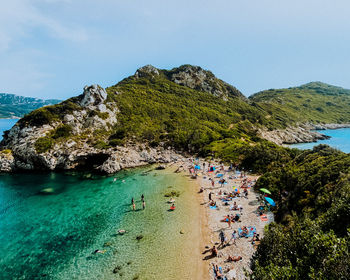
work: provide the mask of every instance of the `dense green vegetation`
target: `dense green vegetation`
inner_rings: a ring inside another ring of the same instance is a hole
[[[350,91],[342,88],[333,86],[318,82],[314,82],[298,87],[283,89],[272,89],[260,92],[250,97],[250,99],[255,107],[260,108],[266,112],[282,126],[286,124],[304,123],[309,122],[316,124],[319,123],[350,123]]]
[[[34,98],[18,96],[12,94],[0,93],[0,118],[17,118],[22,117],[26,114],[32,111],[41,107],[49,105],[56,104],[61,101],[53,99],[49,100],[45,100]]]
[[[256,135],[254,126],[266,125],[270,123],[265,119],[261,111],[251,106],[244,100],[233,96],[226,101],[206,92],[193,90],[187,87],[178,85],[168,80],[164,74],[151,79],[146,77],[138,78],[131,77],[126,79],[114,86],[107,89],[109,100],[116,103],[120,111],[118,118],[119,122],[109,140],[121,139],[133,137],[142,141],[147,141],[153,145],[157,145],[162,142],[166,145],[170,145],[176,148],[190,151],[203,152],[205,146],[214,141],[227,138],[238,139],[242,137],[249,139],[252,135]]]
[[[74,97],[67,100],[58,104],[44,107],[33,111],[26,115],[22,118],[17,123],[20,127],[31,126],[40,126],[62,120],[65,115],[73,112],[74,111],[81,110],[81,106],[77,104],[78,97]]]
[[[350,279],[350,273],[350,168],[350,155],[341,152],[324,145],[320,145],[311,150],[298,152],[294,159],[283,166],[265,174],[258,180],[256,188],[265,187],[272,191],[274,199],[279,203],[275,213],[276,223],[270,224],[266,230],[265,236],[255,255],[252,265],[254,279]]]

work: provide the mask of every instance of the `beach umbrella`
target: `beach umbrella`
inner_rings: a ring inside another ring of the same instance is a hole
[[[273,201],[274,200],[269,197],[265,197],[265,200],[272,206],[276,206],[275,202]]]
[[[195,169],[200,170],[200,166],[199,165],[195,165]]]
[[[264,188],[261,188],[260,191],[264,192],[265,193],[270,194],[272,193],[268,190]]]

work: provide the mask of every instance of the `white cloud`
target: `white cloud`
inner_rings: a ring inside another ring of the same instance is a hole
[[[71,1],[63,0],[55,0],[32,1],[28,0],[10,0],[12,1],[7,1],[1,4],[0,15],[0,52],[9,49],[12,43],[16,43],[25,37],[30,37],[34,28],[42,28],[47,31],[47,35],[56,39],[72,41],[73,42],[80,42],[88,39],[88,35],[87,31],[84,27],[66,23],[59,19],[55,19],[51,14],[51,16],[40,10],[37,5],[45,2],[49,4],[58,3],[67,4]]]

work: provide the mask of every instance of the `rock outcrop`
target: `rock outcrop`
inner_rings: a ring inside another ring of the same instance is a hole
[[[183,65],[177,68],[173,68],[171,71],[165,70],[161,70],[151,65],[147,65],[142,67],[137,70],[134,76],[136,78],[148,77],[155,78],[162,74],[171,81],[179,85],[184,86],[196,90],[210,93],[227,101],[229,96],[233,97],[237,97],[245,100],[247,99],[238,89],[227,83],[217,78],[211,71],[205,70],[198,66],[187,65]]]
[[[270,131],[266,129],[259,129],[259,135],[263,138],[273,142],[279,145],[286,144],[306,143],[311,142],[315,142],[319,140],[327,139],[331,138],[328,136],[320,133],[314,130],[316,127],[313,125],[307,124],[297,126],[295,127],[289,126],[285,129],[278,129]]]
[[[149,148],[144,145],[129,145],[125,147],[106,148],[98,146],[106,142],[111,129],[118,122],[117,117],[118,109],[115,103],[108,103],[106,91],[98,85],[84,86],[84,92],[76,100],[76,109],[47,124],[41,125],[25,125],[17,124],[8,132],[2,143],[3,150],[0,154],[0,172],[7,172],[22,170],[93,170],[110,174],[125,168],[134,167],[156,162],[165,163],[177,160],[180,156],[170,150],[165,150],[161,147],[157,148]],[[38,151],[40,141],[52,145],[49,149]],[[66,130],[70,137],[56,136],[58,131]]]
[[[197,90],[207,92],[227,100],[229,96],[233,96],[238,97],[245,100],[246,98],[239,90],[223,81],[217,78],[211,71],[205,70],[198,66],[186,65],[178,67],[166,72],[166,73],[170,80],[180,85],[188,87]]]

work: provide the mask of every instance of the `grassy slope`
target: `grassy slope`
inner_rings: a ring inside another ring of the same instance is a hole
[[[164,141],[176,147],[185,149],[189,147],[196,151],[213,141],[228,138],[236,138],[254,136],[252,125],[260,125],[266,122],[261,111],[251,106],[244,100],[238,97],[230,97],[227,102],[208,93],[191,89],[187,87],[178,85],[168,80],[165,75],[161,75],[151,79],[143,77],[138,79],[130,77],[107,89],[110,100],[116,103],[121,112],[118,117],[119,123],[115,131],[121,131],[127,135],[132,135],[138,139],[145,139],[155,144]]]
[[[282,125],[288,123],[290,124],[310,122],[315,123],[350,123],[350,90],[328,85],[320,82],[315,82],[297,87],[277,90],[273,89],[260,92],[254,95],[249,98],[254,104],[270,114],[272,119],[274,119]]]

